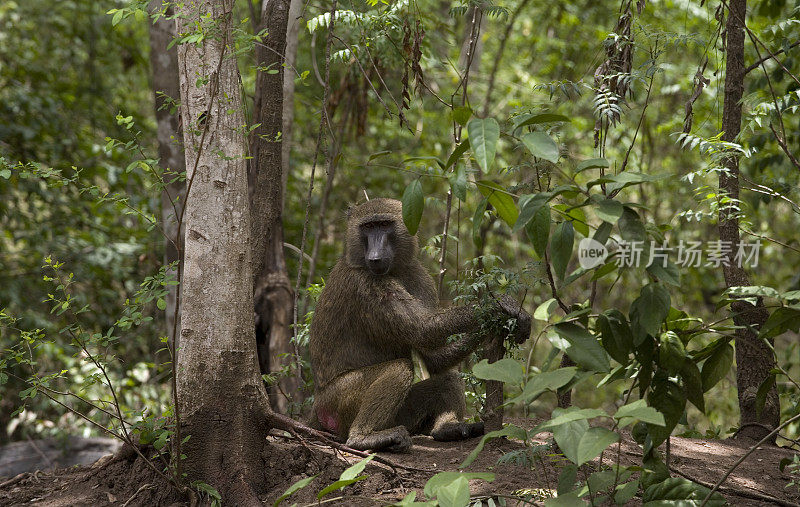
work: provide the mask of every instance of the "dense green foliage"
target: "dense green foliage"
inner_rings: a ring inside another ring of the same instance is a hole
[[[641,486],[646,500],[708,493],[669,478],[655,449],[671,434],[730,436],[738,421],[728,303],[735,297],[762,298],[772,315],[760,334],[774,339],[778,368],[758,391],[778,385],[784,421],[800,413],[798,240],[800,171],[792,151],[800,144],[800,48],[800,6],[784,0],[755,0],[749,13],[743,132],[735,145],[719,140],[725,55],[722,47],[723,9],[717,1],[567,2],[447,3],[403,0],[396,2],[350,2],[307,5],[297,59],[294,140],[284,215],[285,241],[291,245],[318,244],[314,284],[322,282],[343,244],[343,209],[369,195],[402,198],[404,222],[418,236],[432,274],[443,268],[450,299],[480,299],[496,291],[517,295],[536,319],[533,339],[493,365],[475,356],[469,380],[476,410],[485,404],[481,379],[506,381],[507,410],[526,415],[553,415],[531,432],[510,426],[483,439],[508,435],[523,440],[549,430],[570,464],[558,489],[563,496],[585,497],[593,491],[577,483],[573,472],[618,440],[617,430],[632,424],[649,472],[633,480],[623,468],[598,472],[593,484],[624,504]],[[0,440],[92,427],[35,392],[39,385],[97,400],[94,407],[74,405],[107,428],[102,409],[117,396],[125,418],[144,422],[150,440],[166,439],[142,413],[169,414],[169,355],[165,352],[163,242],[158,225],[160,167],[156,161],[154,110],[148,80],[147,21],[142,2],[74,0],[2,2],[0,11],[0,302],[3,396],[0,400]],[[744,261],[756,287],[728,291],[713,253],[719,209],[735,208],[745,242],[761,241],[758,258]],[[238,2],[236,32],[244,94],[252,102],[255,74],[248,3]],[[721,194],[717,182],[723,156],[738,155],[742,169],[740,202]],[[449,478],[426,489],[426,495],[463,497],[466,480]],[[590,238],[616,255],[587,266],[577,258]],[[678,257],[691,242],[701,242],[702,261],[694,264]],[[574,407],[553,411],[555,395],[574,388]],[[650,245],[667,246],[667,261],[647,262]],[[323,98],[331,119],[316,145]],[[641,264],[625,249],[638,240],[644,248]],[[291,279],[297,271],[297,255],[286,249]],[[784,436],[798,436],[800,423],[782,429]],[[613,430],[588,425],[595,418],[605,419]],[[558,368],[562,350],[575,365]],[[364,466],[341,480],[356,480]],[[762,64],[768,49],[778,57]],[[315,190],[305,202],[313,174]]]

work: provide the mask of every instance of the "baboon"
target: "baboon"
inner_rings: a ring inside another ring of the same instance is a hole
[[[349,211],[344,253],[329,275],[315,311],[310,330],[310,352],[315,384],[313,423],[346,439],[348,446],[362,450],[406,451],[411,445],[410,434],[428,434],[438,440],[459,440],[483,434],[483,423],[463,423],[466,407],[463,383],[454,367],[479,345],[484,337],[477,332],[480,324],[473,305],[440,310],[433,280],[419,261],[417,238],[409,234],[403,222],[401,202],[391,199],[373,199]],[[512,298],[502,297],[497,303],[498,310],[518,319],[514,339],[522,343],[530,334],[530,317]],[[416,350],[432,376],[428,379],[413,384],[412,350]],[[461,338],[448,343],[448,337],[465,332]]]

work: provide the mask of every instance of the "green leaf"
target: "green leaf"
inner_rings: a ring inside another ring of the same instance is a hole
[[[119,24],[119,23],[122,19],[124,15],[124,10],[120,9],[121,10],[116,10],[113,15],[112,20],[112,26],[115,26]]]
[[[0,170],[0,177],[2,177],[4,179],[9,179],[11,176],[11,170],[7,168],[3,168],[5,169]]]
[[[568,367],[550,371],[542,372],[533,376],[526,384],[521,394],[508,403],[518,403],[527,404],[532,402],[545,391],[557,389],[569,383],[574,377],[577,371],[577,367]]]
[[[610,164],[607,159],[603,158],[597,158],[585,160],[579,163],[575,169],[575,173],[577,174],[589,169],[596,168],[606,168],[610,166]]]
[[[556,497],[547,498],[544,503],[544,507],[585,507],[587,503],[574,492],[570,492],[563,495],[559,495]]]
[[[368,462],[372,460],[375,456],[373,453],[343,471],[338,480],[326,487],[318,493],[317,497],[321,498],[332,492],[343,488],[349,485],[367,478],[367,475],[359,475],[365,468]]]
[[[597,217],[606,222],[613,224],[617,222],[623,214],[624,208],[621,202],[611,199],[605,199],[598,202],[597,203],[594,209]]]
[[[565,351],[570,358],[574,360],[577,364],[587,370],[599,372],[607,372],[610,368],[610,364],[608,356],[603,348],[594,336],[591,335],[587,330],[576,324],[570,322],[566,323],[560,323],[554,326],[555,332],[562,338],[568,341],[570,345]]]
[[[557,492],[558,496],[566,494],[575,489],[577,478],[577,466],[571,463],[563,467],[558,480]]]
[[[686,396],[683,390],[676,384],[670,380],[660,379],[657,374],[652,381],[652,389],[648,397],[649,405],[659,411],[664,417],[665,425],[661,426],[652,424],[648,424],[648,431],[651,437],[653,448],[662,444],[671,433],[681,418],[685,410],[686,402]]]
[[[687,398],[695,407],[703,413],[705,413],[704,396],[702,377],[697,365],[690,358],[686,358],[680,371],[680,375]]]
[[[637,241],[643,242],[646,240],[647,236],[645,228],[637,212],[628,206],[624,206],[623,215],[618,219],[618,224],[622,238],[626,241],[630,242]]]
[[[465,507],[469,504],[470,496],[469,481],[463,477],[458,477],[448,485],[438,488],[436,498],[440,507]]]
[[[642,497],[643,507],[700,507],[710,492],[709,488],[682,478],[667,478],[667,479],[651,486],[646,489]],[[705,507],[722,507],[728,505],[724,497],[719,492],[714,492]]]
[[[340,480],[349,480],[355,478],[360,475],[365,468],[369,461],[371,461],[375,456],[374,454],[370,454],[369,456],[361,460],[343,471],[340,476]]]
[[[465,106],[460,106],[455,108],[454,108],[452,112],[453,120],[457,122],[460,126],[465,126],[472,115],[473,111],[469,107]]]
[[[455,148],[453,152],[448,159],[446,163],[445,168],[446,169],[454,165],[464,153],[470,147],[470,143],[469,139],[465,139]]]
[[[513,232],[517,232],[529,223],[540,209],[554,196],[549,191],[536,194],[526,194],[521,196],[519,202],[520,211],[519,216],[512,230]]]
[[[708,391],[722,379],[726,376],[733,362],[734,350],[732,346],[728,343],[720,342],[718,347],[704,363],[701,370],[702,386],[704,392]]]
[[[577,451],[577,460],[575,463],[579,466],[596,458],[605,449],[610,445],[619,441],[619,435],[615,432],[603,427],[592,427],[583,434],[578,444]]]
[[[538,432],[546,431],[564,424],[576,421],[585,421],[599,417],[607,417],[606,412],[601,409],[580,409],[576,407],[571,407],[567,409],[559,409],[553,412],[553,417],[536,428]]]
[[[619,421],[619,427],[622,428],[636,421],[640,421],[659,426],[665,426],[665,421],[664,416],[655,409],[646,405],[646,401],[641,399],[623,406],[619,408],[613,417]]]
[[[518,212],[512,196],[501,186],[495,182],[488,180],[479,180],[477,184],[478,189],[484,196],[488,198],[488,202],[492,205],[499,217],[505,221],[508,225],[513,227],[518,217]]]
[[[644,332],[653,336],[657,336],[662,323],[669,313],[671,299],[668,291],[660,283],[650,283],[641,289],[640,296],[632,303],[630,311],[630,318],[631,322],[640,327]]]
[[[448,176],[448,181],[455,196],[463,202],[466,201],[467,189],[467,177],[465,168],[463,164],[458,164],[455,171]]]
[[[320,499],[334,491],[336,491],[354,483],[365,479],[369,476],[365,475],[345,480],[338,480],[326,487],[317,494],[318,499]]]
[[[526,430],[511,424],[510,424],[501,429],[490,432],[483,436],[476,447],[459,466],[459,468],[464,468],[468,466],[476,459],[478,455],[483,449],[486,443],[490,440],[502,437],[507,437],[525,441],[528,435]]]
[[[551,244],[551,261],[557,277],[563,281],[570,258],[572,254],[574,238],[573,225],[568,221],[563,221],[555,228]]]
[[[420,181],[418,179],[411,182],[406,188],[402,197],[402,217],[408,231],[411,235],[415,235],[418,229],[421,219],[424,207],[424,198]]]
[[[571,120],[567,117],[562,115],[551,113],[544,113],[533,115],[529,114],[521,115],[515,119],[515,123],[511,131],[515,131],[519,128],[530,125],[537,124],[557,122],[570,122]]]
[[[558,162],[559,154],[559,148],[555,141],[545,133],[541,132],[531,132],[521,136],[521,139],[528,150],[536,157],[544,159],[554,163]]]
[[[670,262],[668,260],[665,267],[659,258],[652,264],[646,268],[648,273],[655,277],[659,280],[674,286],[680,286],[680,272],[676,266]]]
[[[495,157],[496,147],[500,135],[499,125],[495,119],[491,118],[484,119],[474,118],[467,123],[467,129],[473,153],[480,167],[487,173]]]
[[[460,478],[467,480],[477,479],[491,482],[495,480],[495,475],[492,473],[473,473],[449,471],[445,471],[436,474],[427,481],[424,487],[424,493],[426,497],[431,498],[435,497],[440,488],[445,487]]]
[[[564,455],[568,459],[572,462],[577,464],[578,458],[578,446],[582,437],[589,428],[588,420],[584,419],[580,419],[561,424],[553,428],[553,437]],[[557,416],[562,409],[555,409],[552,413]]]
[[[790,330],[797,332],[800,330],[800,309],[795,305],[777,308],[769,317],[761,328],[759,334],[759,338],[772,338]]]
[[[162,298],[158,298],[157,301],[157,306],[159,310],[165,310],[167,305],[166,306],[166,301]]]
[[[526,235],[532,243],[535,251],[539,258],[543,258],[548,243],[551,223],[551,211],[549,205],[546,204],[538,209],[534,216],[525,227]]]
[[[524,368],[521,362],[515,359],[509,358],[504,358],[490,364],[486,358],[482,360],[474,366],[472,372],[478,378],[485,380],[495,380],[507,383],[516,384],[522,383],[524,376]]]
[[[615,261],[611,261],[596,269],[594,274],[592,275],[591,280],[592,281],[598,280],[604,276],[613,272],[617,270],[618,267]]]
[[[293,484],[273,503],[273,507],[277,507],[281,502],[296,492],[305,487],[320,474],[316,474],[316,475],[302,479],[298,481]]]
[[[539,320],[546,322],[548,321],[553,312],[557,307],[557,302],[555,298],[551,298],[546,301],[538,306],[534,312],[533,317],[534,319]]]
[[[475,245],[478,249],[482,248],[481,226],[488,202],[488,198],[483,198],[480,202],[477,207],[475,213],[473,217],[473,229],[472,231],[473,241]]]
[[[677,334],[672,331],[661,333],[660,338],[658,363],[660,367],[670,374],[677,374],[683,367],[684,361],[687,357],[685,347]]]
[[[598,316],[597,321],[597,325],[601,333],[601,339],[603,346],[610,356],[622,365],[626,366],[630,361],[629,356],[633,348],[633,336],[627,320],[623,314],[615,309],[611,309]]]

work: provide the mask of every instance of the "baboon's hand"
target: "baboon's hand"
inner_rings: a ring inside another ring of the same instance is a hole
[[[513,338],[515,343],[520,344],[524,342],[530,336],[531,326],[531,315],[526,312],[517,301],[507,295],[504,294],[499,297],[498,302],[501,309],[509,315],[517,319],[517,324]]]

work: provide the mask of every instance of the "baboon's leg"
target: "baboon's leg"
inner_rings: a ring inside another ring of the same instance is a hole
[[[413,377],[413,367],[410,360],[401,359],[378,364],[346,373],[338,378],[321,392],[315,407],[316,414],[323,426],[347,437],[347,445],[360,450],[371,449],[375,450],[382,449],[399,452],[406,450],[411,446],[411,440],[407,430],[396,422],[397,413],[410,388]]]
[[[483,435],[483,423],[468,423],[462,422],[466,411],[466,402],[464,392],[464,385],[456,371],[447,371],[413,385],[397,417],[398,423],[402,424],[413,434],[430,434],[435,440],[458,440]]]

